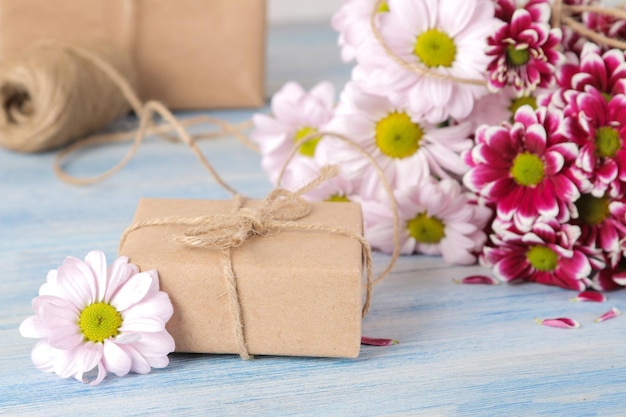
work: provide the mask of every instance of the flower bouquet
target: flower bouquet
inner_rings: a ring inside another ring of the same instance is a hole
[[[287,83],[272,99],[272,115],[255,115],[251,138],[259,145],[263,166],[274,184],[295,143],[301,145],[278,185],[292,190],[311,179],[322,165],[337,164],[342,174],[307,195],[309,199],[360,202],[364,211],[365,235],[373,247],[384,252],[393,251],[393,208],[370,161],[359,151],[330,133],[348,136],[379,163],[393,189],[400,222],[400,253],[441,255],[446,263],[471,264],[477,261],[493,270],[495,277],[503,281],[528,280],[580,291],[589,288],[608,291],[626,285],[625,237],[626,233],[626,68],[623,51],[626,47],[626,10],[601,7],[596,0],[388,0],[347,0],[333,18],[343,60],[357,62],[337,104],[331,83],[324,81],[308,92],[294,82]]]

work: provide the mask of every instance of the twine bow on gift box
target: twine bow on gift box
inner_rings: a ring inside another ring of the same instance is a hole
[[[121,249],[127,237],[132,231],[146,227],[173,225],[182,225],[191,227],[173,239],[184,246],[218,250],[220,254],[222,273],[225,283],[234,325],[234,332],[238,353],[242,359],[251,359],[245,336],[245,324],[242,316],[236,279],[232,263],[232,250],[243,245],[252,238],[287,231],[304,231],[341,235],[361,243],[366,270],[365,299],[362,308],[362,316],[366,315],[371,305],[373,285],[386,277],[393,268],[400,252],[399,237],[399,221],[397,205],[392,189],[382,169],[372,156],[348,137],[334,132],[316,132],[299,140],[292,149],[283,166],[276,183],[280,185],[287,166],[303,144],[317,136],[332,136],[354,147],[368,159],[379,176],[390,201],[394,219],[393,237],[394,250],[386,268],[374,279],[370,244],[362,235],[349,230],[321,225],[304,224],[297,221],[310,213],[312,206],[301,196],[337,174],[339,170],[333,166],[322,167],[319,176],[295,192],[277,188],[255,207],[245,207],[246,199],[224,181],[204,156],[183,124],[160,102],[152,101],[142,104],[132,87],[117,70],[96,55],[70,45],[63,46],[81,55],[110,78],[137,113],[140,119],[139,128],[133,134],[135,138],[132,146],[125,156],[113,167],[97,176],[85,178],[78,178],[66,173],[61,165],[64,157],[86,146],[103,143],[121,140],[128,137],[128,133],[94,136],[84,141],[77,142],[57,154],[53,168],[58,177],[69,183],[80,185],[98,182],[116,173],[130,161],[148,133],[175,133],[179,139],[189,147],[219,185],[233,195],[233,209],[230,214],[223,215],[188,217],[165,217],[134,223],[123,234],[119,244]],[[241,134],[238,129],[226,122],[206,117],[205,120],[216,124],[221,128],[221,133]],[[162,125],[155,126],[152,119],[157,114],[166,122]]]

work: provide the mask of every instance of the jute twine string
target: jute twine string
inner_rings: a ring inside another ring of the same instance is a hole
[[[295,221],[309,214],[311,208],[302,195],[337,174],[337,167],[323,167],[320,171],[320,176],[295,192],[277,188],[257,207],[244,207],[246,199],[224,181],[206,159],[185,127],[163,104],[152,100],[142,105],[133,89],[115,69],[97,56],[81,50],[81,54],[110,77],[138,114],[140,121],[132,147],[118,164],[98,176],[86,178],[78,178],[66,173],[60,162],[63,157],[94,143],[111,142],[111,138],[103,135],[77,143],[57,155],[54,167],[55,172],[62,180],[74,184],[85,184],[99,181],[114,174],[131,160],[143,140],[155,127],[151,125],[154,115],[159,115],[169,127],[163,131],[172,132],[189,147],[219,185],[234,196],[234,207],[230,215],[210,216],[200,216],[191,218],[175,217],[159,218],[133,224],[124,232],[119,246],[122,247],[129,233],[143,227],[170,225],[192,226],[174,241],[189,247],[212,248],[220,251],[221,267],[233,318],[235,338],[239,355],[244,359],[251,359],[245,337],[245,329],[232,261],[232,250],[252,238],[282,231],[304,231],[328,233],[347,237],[359,241],[363,249],[366,272],[366,291],[362,314],[366,315],[370,307],[374,282],[370,245],[363,236],[349,230],[318,225],[301,224]],[[393,204],[394,224],[394,252],[388,266],[375,281],[380,281],[391,271],[399,255],[399,220],[395,198],[381,168],[367,152],[348,138],[336,135],[368,156],[382,180]],[[287,166],[304,143],[316,135],[312,135],[297,142],[282,169],[281,178]],[[213,119],[225,131],[236,128],[225,122]],[[72,50],[78,49],[71,45],[64,45]]]
[[[559,27],[563,25],[570,27],[574,31],[582,36],[587,38],[597,43],[624,50],[626,50],[626,41],[610,38],[602,34],[595,32],[570,16],[575,13],[583,13],[588,12],[614,17],[620,19],[626,19],[626,10],[615,8],[611,8],[595,5],[571,5],[563,4],[563,0],[554,0],[554,4],[552,10],[552,27]]]

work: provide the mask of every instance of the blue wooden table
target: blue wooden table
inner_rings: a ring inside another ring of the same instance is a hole
[[[606,303],[575,303],[567,300],[576,294],[560,289],[533,284],[519,285],[473,286],[456,284],[453,280],[484,271],[477,267],[450,267],[435,257],[416,256],[402,257],[392,275],[375,288],[373,308],[362,325],[365,336],[396,338],[401,344],[388,347],[363,347],[358,360],[336,359],[261,357],[245,362],[232,355],[171,354],[171,365],[144,376],[109,377],[99,386],[91,387],[36,370],[29,359],[34,340],[20,337],[17,327],[31,312],[30,303],[49,270],[58,266],[67,255],[82,257],[92,249],[100,248],[113,260],[121,233],[131,222],[139,197],[224,199],[230,196],[215,185],[185,146],[155,139],[146,141],[136,158],[121,173],[104,182],[84,188],[65,184],[52,175],[51,166],[54,154],[22,155],[0,150],[0,415],[17,416],[128,416],[151,415],[178,416],[206,415],[223,416],[514,416],[621,416],[626,415],[626,316],[597,324],[592,320],[612,307],[626,310],[626,290],[610,294]],[[325,78],[341,87],[349,77],[349,67],[340,64],[335,33],[325,24],[271,27],[268,52],[268,93],[274,91],[291,78],[309,87]],[[201,149],[229,183],[246,195],[262,197],[271,189],[260,167],[259,156],[232,138],[201,142]],[[77,157],[71,166],[71,172],[83,176],[101,172],[121,158],[128,145],[118,143]],[[572,316],[582,324],[579,329],[565,330],[538,326],[535,317]],[[234,123],[248,119],[253,111],[211,112]],[[388,257],[376,254],[376,268],[383,269]]]

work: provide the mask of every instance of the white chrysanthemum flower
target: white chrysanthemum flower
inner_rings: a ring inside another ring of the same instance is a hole
[[[378,19],[382,38],[391,51],[408,63],[420,65],[437,76],[419,74],[391,59],[378,41],[374,37],[357,50],[357,61],[364,69],[358,70],[369,74],[363,82],[368,91],[383,91],[398,100],[405,99],[413,113],[425,118],[432,123],[440,123],[452,117],[458,120],[467,117],[472,110],[475,100],[487,94],[488,90],[482,83],[486,81],[486,68],[490,59],[486,54],[487,38],[498,24],[494,16],[494,2],[490,0],[389,0],[389,12],[380,15]],[[475,84],[448,79],[451,77],[469,80],[477,80]]]
[[[384,96],[366,93],[354,83],[349,83],[343,93],[336,117],[328,124],[328,131],[344,134],[371,155],[378,163],[393,188],[407,188],[415,185],[432,175],[442,178],[460,176],[470,169],[463,161],[460,155],[471,148],[473,143],[469,137],[472,132],[470,122],[449,126],[439,126],[433,125],[413,116],[406,108],[396,105]],[[363,197],[367,199],[384,191],[380,183],[380,178],[369,159],[355,147],[329,135],[319,144],[316,158],[319,165],[328,164],[338,164],[344,174],[352,178],[359,178]]]
[[[250,135],[250,139],[259,145],[259,149],[262,156],[262,166],[269,176],[271,182],[275,185],[281,170],[290,153],[297,142],[313,135],[318,131],[323,130],[333,116],[335,97],[335,90],[332,83],[325,81],[312,88],[310,92],[306,92],[299,84],[292,82],[287,83],[273,96],[271,105],[272,115],[255,114],[253,118],[254,128]],[[284,180],[289,183],[305,182],[301,172],[308,172],[316,167],[314,159],[317,144],[320,138],[314,136],[303,145],[286,170]]]
[[[84,374],[97,369],[97,376],[90,384],[95,385],[101,382],[109,371],[121,377],[132,371],[142,374],[150,372],[151,368],[163,368],[169,363],[168,354],[174,350],[174,340],[164,327],[174,311],[167,294],[159,290],[157,271],[139,272],[136,266],[129,263],[126,257],[117,258],[107,270],[105,255],[99,251],[92,251],[82,260],[69,256],[59,268],[48,273],[47,282],[40,287],[39,294],[32,303],[35,314],[22,322],[20,329],[21,336],[41,339],[33,349],[31,356],[36,367],[45,372],[54,372],[62,378],[73,377],[82,382],[87,382]]]
[[[484,228],[491,216],[491,210],[487,207],[476,204],[463,192],[459,183],[451,178],[438,181],[430,179],[417,186],[403,190],[396,190],[395,197],[397,202],[400,225],[400,249],[402,254],[422,253],[432,255],[442,255],[445,262],[456,264],[473,264],[476,260],[476,255],[482,248],[487,239]],[[393,215],[389,204],[370,201],[362,203],[363,207],[365,227],[365,236],[373,247],[387,253],[393,252]]]

